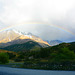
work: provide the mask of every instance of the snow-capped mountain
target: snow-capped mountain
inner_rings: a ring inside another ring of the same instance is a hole
[[[1,47],[4,46],[2,47],[7,46],[14,44],[21,44],[32,40],[33,41],[37,42],[38,43],[43,47],[51,46],[45,41],[44,41],[40,38],[35,36],[31,33],[18,31],[16,30],[5,30],[7,31],[0,32],[0,45]]]
[[[58,40],[50,40],[52,41],[45,40],[52,46],[59,45],[57,44],[64,43],[62,41]]]

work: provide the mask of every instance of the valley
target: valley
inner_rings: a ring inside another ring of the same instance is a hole
[[[74,67],[75,63],[75,42],[65,43],[61,42],[63,41],[55,40],[51,41],[49,45],[47,42],[49,41],[44,41],[40,38],[35,36],[30,33],[25,33],[17,31],[11,30],[7,30],[9,31],[5,31],[1,33],[0,34],[1,34],[0,37],[1,37],[0,40],[0,64],[6,64],[6,66],[21,68],[37,69],[52,70],[75,70],[75,65]],[[51,43],[52,41],[52,45]]]
[[[3,52],[8,54],[9,56],[9,63],[6,65],[10,65],[10,67],[14,67],[25,68],[37,69],[52,70],[75,70],[75,65],[74,67],[75,63],[75,43],[74,42],[72,43],[63,43],[52,47],[42,48],[36,48],[32,50],[22,50],[15,52],[11,51],[13,50],[10,51],[4,50],[0,50],[1,52],[4,51]]]

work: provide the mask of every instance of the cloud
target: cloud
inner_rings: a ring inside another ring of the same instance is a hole
[[[73,33],[75,33],[75,16],[74,18],[75,14],[75,0],[0,0],[0,23],[1,27],[0,25],[1,28],[6,27],[11,25],[20,24],[18,23],[33,22],[37,22],[37,23],[39,22],[46,23],[54,25],[60,26],[60,27],[70,31]],[[40,25],[36,24],[35,25],[29,24],[30,25],[26,24],[22,27],[23,26],[17,26],[16,29],[27,31],[29,31],[40,36],[40,37],[44,39],[48,39],[52,40],[50,39],[54,40],[52,39],[68,40],[72,40],[73,37],[73,41],[74,39],[74,35],[72,36],[72,35],[65,32],[63,30],[52,27],[45,24],[44,26],[44,24]],[[64,34],[65,36],[65,37],[63,36]],[[46,36],[44,35],[47,34]]]
[[[13,22],[13,24],[21,22],[34,21],[41,21],[45,22],[43,21],[50,22],[54,20],[60,20],[65,17],[66,12],[72,7],[74,0],[62,0],[64,1],[60,0],[9,0],[11,1],[7,0],[0,0],[3,2],[1,2],[3,5],[4,6],[0,8],[4,10],[1,14],[0,16],[1,16],[0,20],[1,18],[2,22],[5,22],[5,24],[12,24]]]
[[[75,36],[74,35],[70,33],[65,30],[61,29],[60,28],[49,25],[41,24],[31,24],[33,25],[29,24],[25,24],[23,25],[15,26],[14,29],[18,30],[18,29],[23,32],[24,31],[25,32],[29,32],[33,33],[33,34],[38,36],[44,40],[57,40],[55,39],[65,41],[67,42],[68,41],[74,41],[75,40]]]

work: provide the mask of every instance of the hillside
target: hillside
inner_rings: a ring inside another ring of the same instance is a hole
[[[75,53],[75,42],[71,42],[69,48],[69,49],[74,51]]]
[[[1,52],[8,53],[17,53],[15,52],[6,50],[0,49],[0,54]]]
[[[23,44],[17,44],[6,47],[3,49],[9,50],[8,52],[7,50],[7,52],[11,61],[12,60],[15,62],[24,62],[23,66],[22,64],[21,67],[21,68],[25,68],[40,69],[55,70],[75,70],[75,65],[74,67],[75,63],[75,45],[74,41],[73,43],[63,43],[55,46],[44,48],[40,47],[40,45],[38,43],[31,41],[28,42]],[[8,53],[13,51],[17,52],[17,54],[12,53]],[[15,68],[17,66],[16,64]],[[2,50],[4,51],[6,50]]]
[[[32,50],[36,48],[41,48],[41,46],[37,43],[32,41],[28,41],[28,42],[21,44],[16,44],[12,45],[2,48],[3,49],[10,51],[14,51],[15,52],[27,50]]]
[[[74,70],[75,72],[75,65],[74,67],[75,63],[75,53],[73,49],[70,48],[72,48],[71,44],[67,43],[63,43],[55,46],[44,48],[39,49],[41,50],[33,51],[27,51],[18,53],[21,55],[16,59],[20,59],[20,60],[24,59],[24,65],[21,67],[26,68],[40,69],[55,70]],[[75,45],[73,48],[75,49]]]
[[[0,48],[6,47],[12,45],[17,44],[21,44],[25,43],[29,41],[33,41],[34,43],[34,41],[38,43],[39,45],[43,47],[46,47],[51,46],[45,41],[44,41],[40,38],[32,34],[27,32],[23,32],[14,30],[5,30],[7,31],[0,32]]]

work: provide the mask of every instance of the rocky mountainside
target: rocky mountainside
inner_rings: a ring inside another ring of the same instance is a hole
[[[29,41],[33,41],[38,43],[39,45],[43,47],[46,47],[51,46],[45,41],[44,41],[40,38],[30,33],[26,32],[22,32],[14,30],[5,30],[7,31],[0,32],[0,47],[3,47],[1,48],[5,47],[16,44],[21,44],[25,43]]]
[[[52,41],[46,40],[49,44],[49,45],[54,46],[59,44],[64,42],[61,41],[59,40],[50,40]]]

